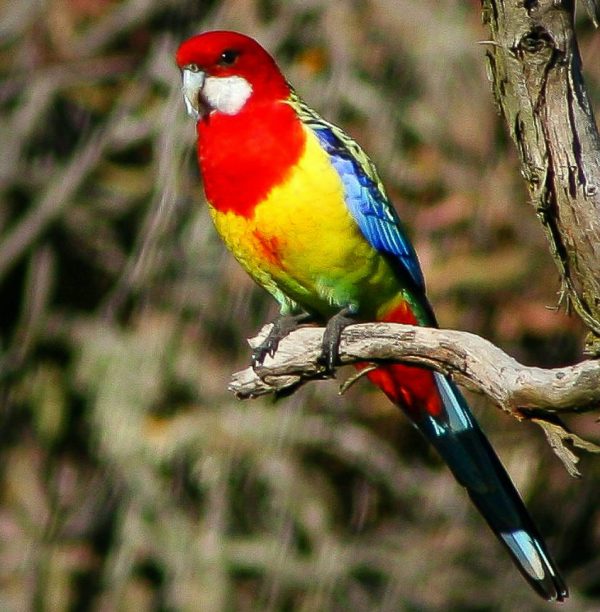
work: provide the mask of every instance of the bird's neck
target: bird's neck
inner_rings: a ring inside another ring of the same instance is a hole
[[[198,122],[198,158],[207,199],[212,206],[221,212],[230,212],[247,217],[252,216],[255,206],[261,202],[272,189],[283,182],[302,154],[305,144],[305,134],[301,122],[290,105],[281,101],[251,105],[235,115],[213,114]]]

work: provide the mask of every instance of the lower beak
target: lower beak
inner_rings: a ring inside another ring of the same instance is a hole
[[[200,119],[206,110],[200,100],[201,91],[205,81],[206,76],[204,72],[200,71],[194,71],[187,69],[183,69],[183,85],[182,87],[185,105],[188,115],[195,119],[196,121]]]

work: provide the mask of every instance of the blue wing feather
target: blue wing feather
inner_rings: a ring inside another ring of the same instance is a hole
[[[335,168],[343,182],[347,206],[363,234],[372,246],[380,252],[389,254],[410,277],[417,288],[424,289],[424,280],[417,257],[398,216],[383,190],[381,184],[369,176],[362,165],[344,141],[333,131],[333,127],[325,122],[321,123],[311,122],[309,125],[330,157]],[[375,170],[370,166],[371,174]]]

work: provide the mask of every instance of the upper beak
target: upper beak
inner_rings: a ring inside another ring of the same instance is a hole
[[[187,112],[192,117],[197,121],[201,118],[203,111],[199,96],[205,81],[206,76],[204,72],[200,71],[193,71],[189,69],[183,69],[183,84],[182,89]]]

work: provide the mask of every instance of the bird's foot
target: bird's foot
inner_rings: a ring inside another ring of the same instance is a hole
[[[356,322],[356,314],[352,308],[345,308],[329,319],[324,333],[321,354],[317,361],[326,368],[325,373],[331,376],[334,376],[335,367],[338,363],[339,359],[339,346],[342,332],[348,326]]]
[[[270,331],[265,339],[252,351],[252,367],[262,365],[267,355],[273,357],[282,339],[297,328],[310,320],[310,316],[306,313],[292,315],[280,315],[274,320]]]

